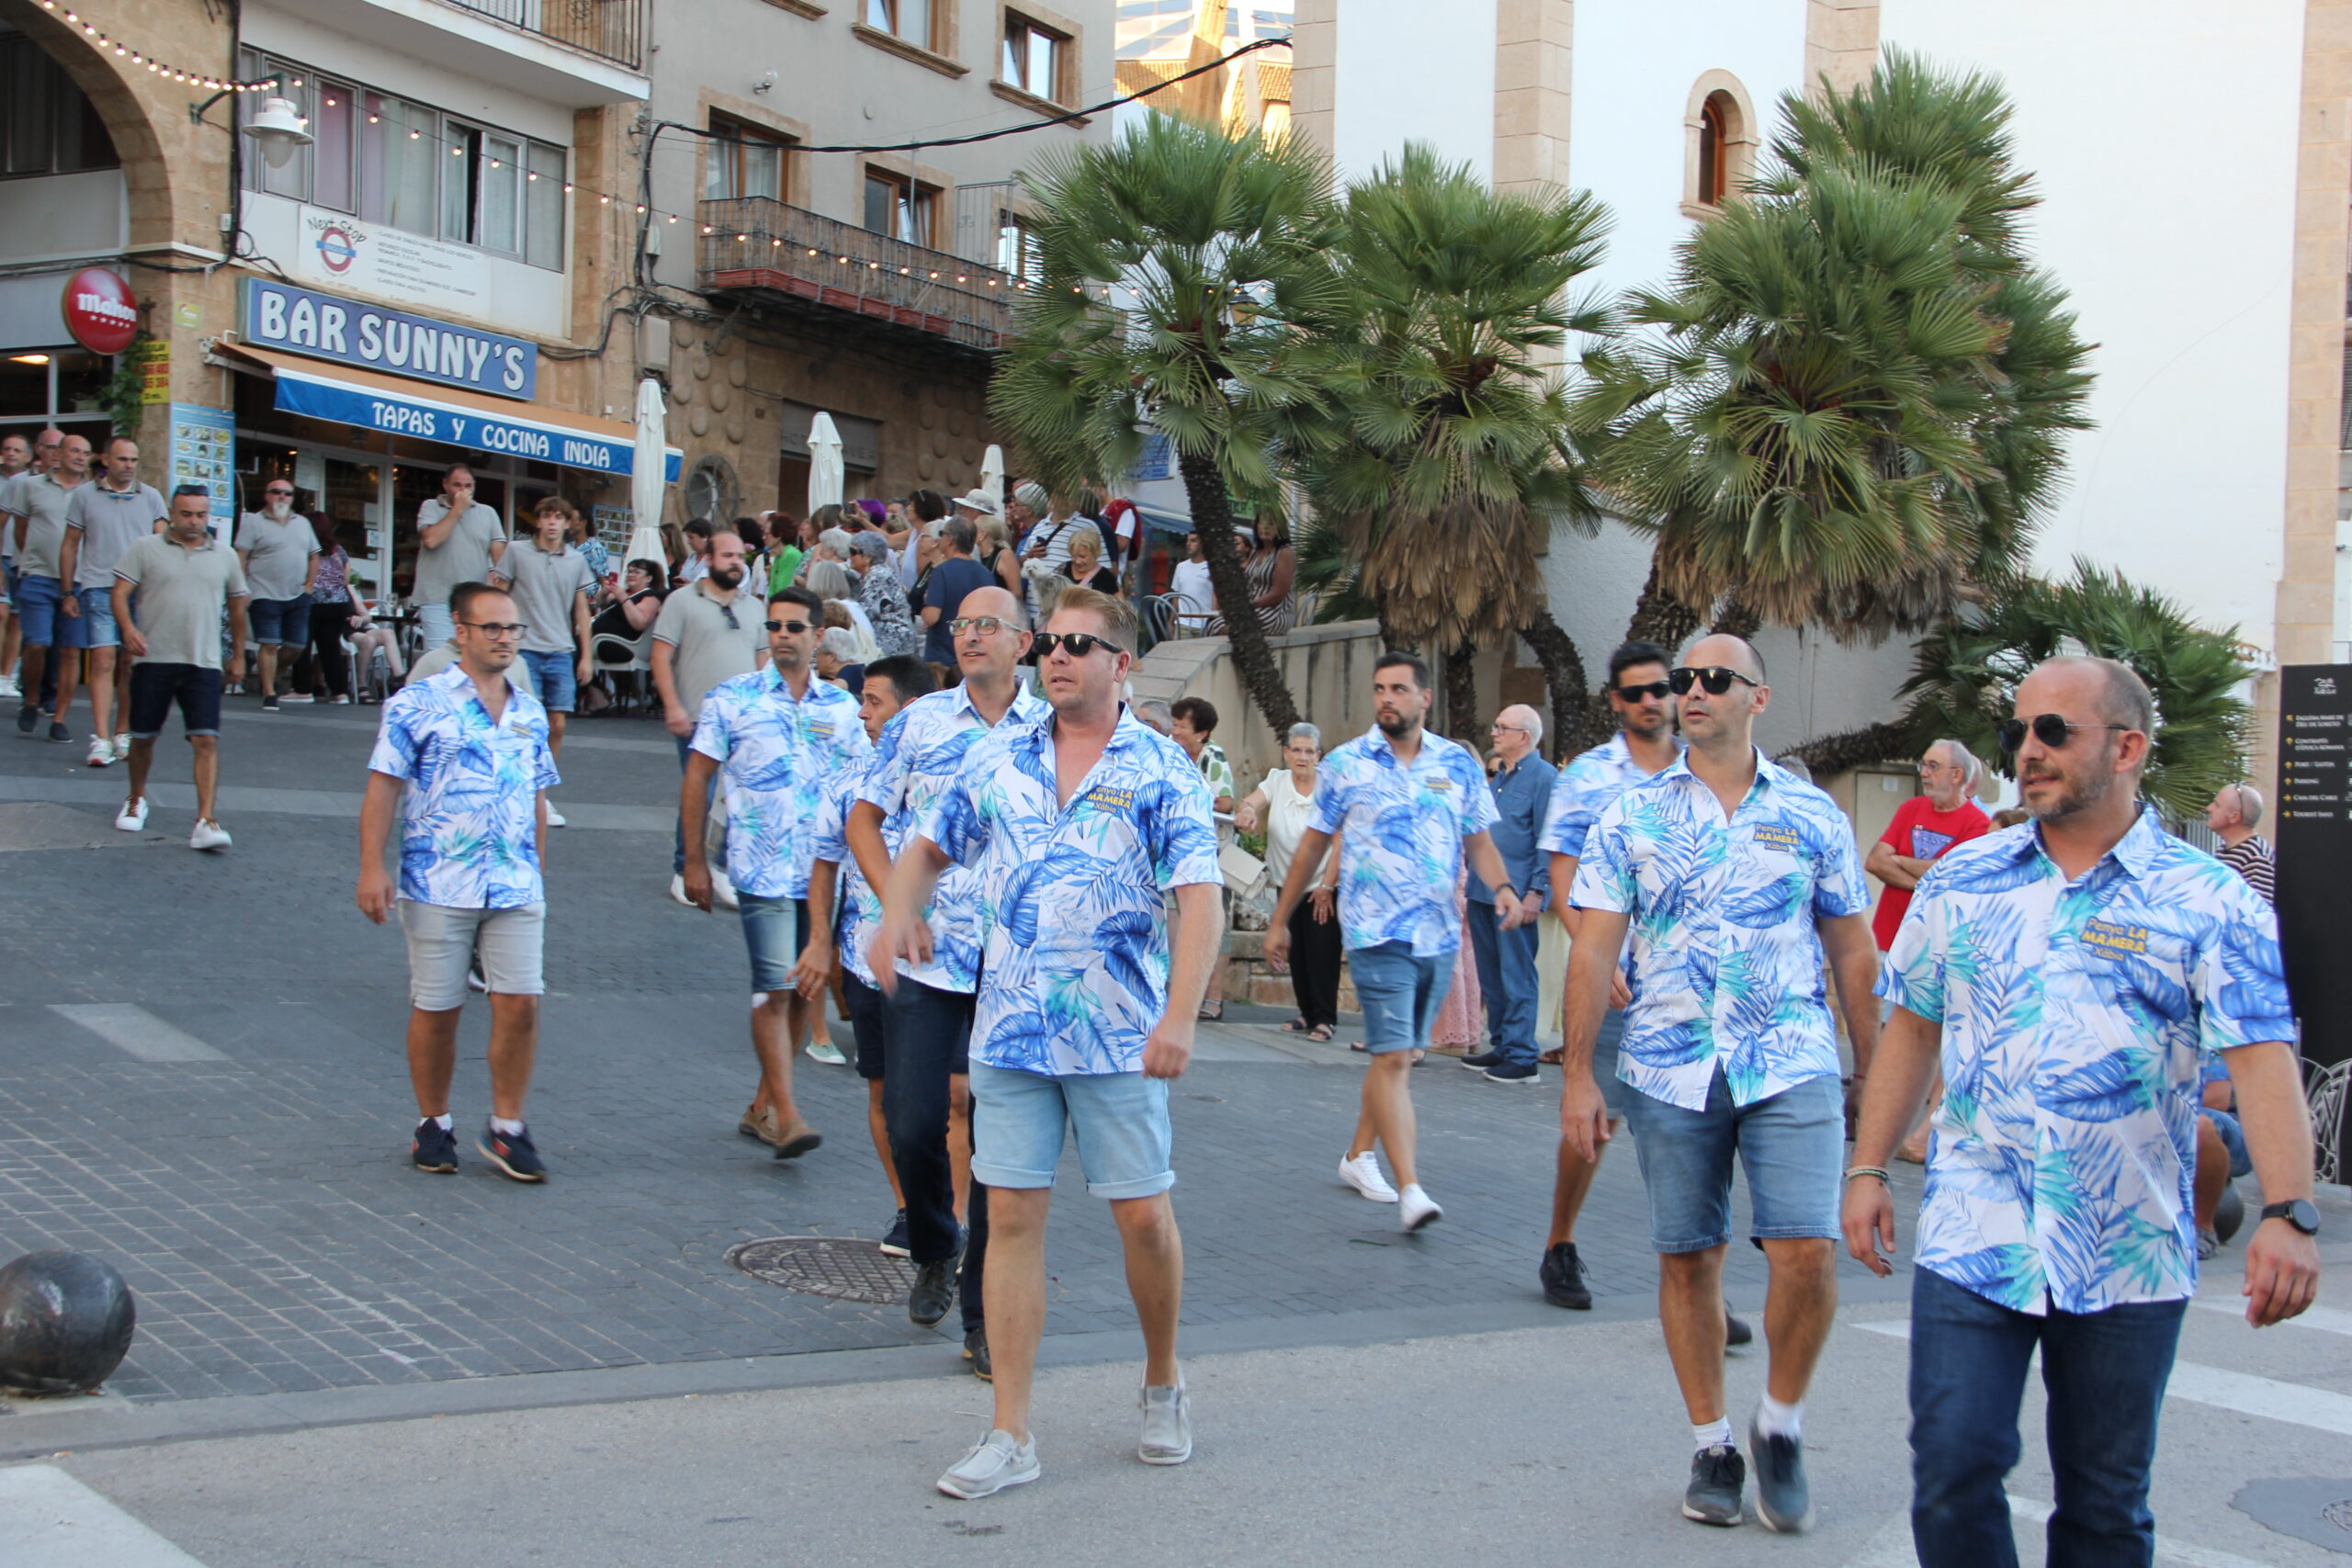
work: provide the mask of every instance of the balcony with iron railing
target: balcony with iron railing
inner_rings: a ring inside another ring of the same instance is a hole
[[[989,355],[999,350],[1012,332],[1014,278],[991,267],[880,234],[764,197],[704,200],[699,204],[698,278],[704,290],[740,292],[788,309],[854,314],[882,331]]]
[[[649,0],[443,0],[447,4],[637,71],[642,68],[647,29]]]

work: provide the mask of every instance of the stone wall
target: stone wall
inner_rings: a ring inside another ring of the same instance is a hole
[[[1220,715],[1216,738],[1233,765],[1238,787],[1246,794],[1279,761],[1282,742],[1251,705],[1229,654],[1230,641],[1222,636],[1174,639],[1159,644],[1136,665],[1130,681],[1135,695],[1171,702],[1185,695],[1207,698]],[[1269,640],[1303,717],[1319,727],[1327,749],[1370,728],[1372,661],[1381,650],[1377,624],[1368,620],[1306,626]]]

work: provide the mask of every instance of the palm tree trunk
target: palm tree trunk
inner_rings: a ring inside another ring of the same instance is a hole
[[[1477,701],[1475,661],[1477,650],[1475,642],[1465,637],[1445,658],[1443,672],[1446,733],[1483,759],[1487,749],[1476,723]]]
[[[1760,615],[1747,605],[1735,592],[1724,599],[1717,611],[1710,629],[1713,633],[1735,636],[1751,642],[1763,625]]]
[[[1878,723],[1852,731],[1817,738],[1786,753],[1803,760],[1818,776],[1843,773],[1869,763],[1905,761],[1917,755],[1921,746],[1901,724]]]
[[[1179,455],[1179,471],[1185,484],[1193,528],[1198,534],[1238,673],[1251,700],[1277,737],[1284,736],[1301,717],[1271,649],[1238,547],[1227,490],[1214,459],[1203,455],[1185,453]]]
[[[1702,624],[1701,615],[1662,588],[1659,565],[1655,553],[1650,570],[1627,629],[1627,641],[1644,640],[1653,642],[1673,656]]]
[[[1551,707],[1554,761],[1563,762],[1598,742],[1587,740],[1590,694],[1581,657],[1571,637],[1558,624],[1547,607],[1539,604],[1530,623],[1521,632],[1544,671]]]
[[[1389,605],[1385,602],[1377,603],[1375,611],[1381,641],[1381,651],[1419,654],[1420,650],[1418,639],[1407,636],[1400,626],[1392,617]]]

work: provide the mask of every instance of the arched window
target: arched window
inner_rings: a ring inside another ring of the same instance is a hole
[[[1694,85],[1686,110],[1686,171],[1681,209],[1688,217],[1713,217],[1752,175],[1758,141],[1754,110],[1744,87],[1725,71],[1714,70],[1705,73]]]
[[[1726,193],[1730,150],[1727,136],[1727,96],[1719,93],[1709,96],[1702,107],[1699,145],[1699,164],[1696,200],[1704,205],[1720,206]]]

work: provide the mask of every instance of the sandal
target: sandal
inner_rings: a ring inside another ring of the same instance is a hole
[[[1203,1005],[1196,1014],[1196,1020],[1203,1021],[1216,1021],[1222,1020],[1222,1002]]]
[[[1537,1059],[1539,1064],[1558,1066],[1564,1064],[1565,1055],[1565,1047],[1556,1047],[1539,1053]]]
[[[1350,1043],[1349,1047],[1351,1051],[1361,1053],[1367,1052],[1368,1046],[1366,1043],[1359,1041]]]
[[[1327,1024],[1317,1024],[1306,1031],[1306,1038],[1318,1043],[1327,1043],[1332,1040],[1335,1032],[1332,1027]]]
[[[1311,1028],[1302,1015],[1285,1022],[1280,1026],[1283,1032],[1298,1034],[1311,1033]]]

